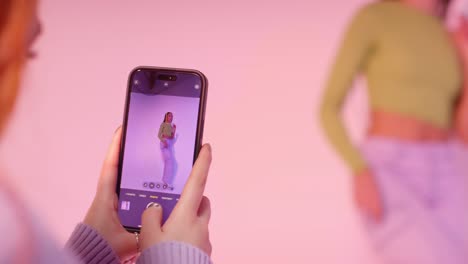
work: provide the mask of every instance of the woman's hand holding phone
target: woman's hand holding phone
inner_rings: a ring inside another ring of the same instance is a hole
[[[211,245],[209,238],[208,226],[211,213],[210,201],[203,195],[212,158],[211,147],[208,145],[204,145],[201,150],[179,200],[176,206],[163,226],[161,226],[162,214],[162,207],[158,205],[149,207],[143,214],[142,219],[142,225],[140,238],[142,251],[156,244],[167,241],[177,241],[190,244],[204,251],[206,254],[211,255]]]
[[[211,245],[209,241],[208,227],[211,211],[209,200],[203,194],[211,161],[211,148],[208,144],[202,148],[180,199],[165,225],[161,227],[162,207],[151,207],[145,211],[142,218],[141,243],[142,250],[158,243],[166,241],[177,241],[187,243],[199,248],[209,255],[211,254]],[[106,240],[121,260],[132,259],[137,253],[137,243],[134,235],[124,229],[118,217],[117,211],[118,201],[116,190],[120,144],[122,132],[120,127],[115,133],[103,165],[95,197],[87,213],[83,222],[92,227]]]
[[[137,246],[134,233],[132,234],[125,230],[120,222],[118,215],[118,198],[116,192],[116,184],[118,171],[119,153],[122,129],[118,128],[114,135],[111,145],[109,149],[102,168],[96,194],[91,206],[89,209],[83,222],[92,227],[105,239],[117,254],[121,260],[125,260],[134,256],[137,252]]]

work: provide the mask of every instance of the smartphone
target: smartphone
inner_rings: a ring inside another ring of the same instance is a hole
[[[141,225],[141,217],[144,210],[153,202],[159,203],[163,209],[163,222],[166,221],[178,200],[200,150],[203,134],[208,82],[206,77],[198,70],[152,67],[137,67],[129,74],[125,107],[117,184],[118,206],[118,215],[123,226],[130,232],[139,232]]]

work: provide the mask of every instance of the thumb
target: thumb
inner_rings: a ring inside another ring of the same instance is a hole
[[[141,235],[143,239],[142,242],[142,250],[143,250],[155,243],[157,239],[161,237],[162,230],[161,227],[162,218],[163,214],[163,210],[160,204],[151,202],[148,206],[147,209],[143,212],[142,217],[142,222]]]

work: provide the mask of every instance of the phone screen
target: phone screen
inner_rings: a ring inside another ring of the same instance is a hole
[[[117,191],[119,197],[118,212],[122,225],[131,230],[138,230],[141,226],[141,216],[143,212],[151,202],[158,202],[163,208],[163,222],[166,221],[178,200],[199,150],[203,129],[205,97],[206,91],[206,80],[202,74],[196,71],[147,68],[137,68],[130,74],[123,130]]]

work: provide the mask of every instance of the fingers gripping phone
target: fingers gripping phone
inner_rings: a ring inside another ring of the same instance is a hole
[[[177,202],[201,147],[207,94],[207,78],[200,72],[195,70],[151,67],[138,67],[131,72],[129,76],[125,107],[117,184],[118,204],[118,214],[123,226],[130,232],[139,232],[141,225],[141,216],[144,210],[153,202],[159,203],[163,208],[163,223],[166,221]]]

